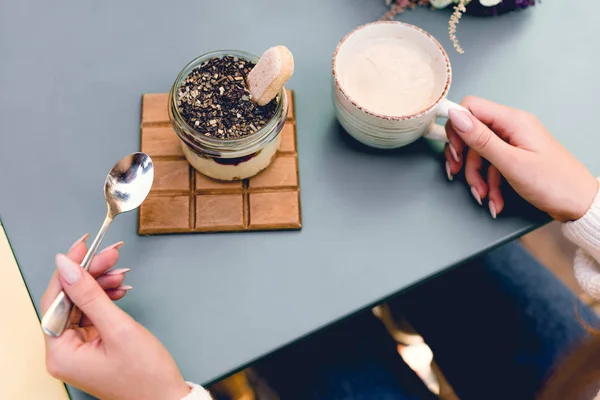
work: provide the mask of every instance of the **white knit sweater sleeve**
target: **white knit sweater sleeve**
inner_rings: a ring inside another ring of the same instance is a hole
[[[578,220],[563,224],[562,229],[564,235],[569,240],[580,247],[576,253],[574,261],[574,273],[577,281],[584,291],[594,298],[600,300],[600,188],[599,192],[596,196],[589,210]]]
[[[212,398],[210,394],[207,390],[200,386],[194,383],[190,382],[186,382],[190,387],[192,390],[190,393],[180,400],[212,400]]]

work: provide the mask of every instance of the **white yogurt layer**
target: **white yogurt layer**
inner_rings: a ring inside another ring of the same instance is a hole
[[[236,165],[227,165],[219,164],[209,157],[201,157],[191,150],[187,145],[182,142],[182,148],[188,162],[199,172],[214,179],[228,181],[244,179],[254,176],[269,166],[275,156],[280,144],[281,138],[281,133],[275,139],[262,148],[258,155],[251,158]]]

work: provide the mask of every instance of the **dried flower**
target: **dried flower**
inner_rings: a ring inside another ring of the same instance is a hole
[[[462,15],[466,10],[466,5],[467,0],[460,0],[459,4],[454,7],[454,11],[449,21],[449,37],[452,42],[454,47],[459,54],[464,54],[464,51],[458,42],[456,35],[456,28]]]
[[[412,9],[416,6],[427,6],[431,5],[430,0],[395,0],[392,5],[391,0],[386,0],[386,4],[391,6],[390,10],[382,17],[382,20],[392,20],[397,15],[404,12],[407,9]],[[451,0],[454,1],[458,1],[458,5],[454,7],[454,11],[449,21],[449,37],[458,53],[464,55],[464,51],[458,42],[456,35],[456,29],[462,15],[466,10],[466,4],[470,2],[470,0]]]

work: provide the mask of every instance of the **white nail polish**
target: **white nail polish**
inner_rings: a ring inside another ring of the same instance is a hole
[[[104,253],[109,251],[113,249],[118,249],[124,245],[124,242],[122,241],[115,243],[114,244],[107,247],[98,253]]]
[[[474,186],[471,186],[471,192],[473,196],[480,206],[482,205],[482,201],[480,196],[478,192]]]
[[[104,274],[109,276],[111,275],[115,275],[124,274],[130,271],[130,269],[128,268],[123,268],[119,269],[116,269],[107,271],[107,272]]]
[[[453,181],[453,176],[450,169],[450,165],[448,161],[446,161],[445,166],[446,171],[448,180],[451,181]]]
[[[121,285],[115,289],[120,290],[128,291],[132,289],[133,289],[133,287],[129,285]]]
[[[493,219],[496,219],[497,217],[496,208],[493,202],[491,200],[488,205],[489,205],[489,207],[490,213]]]
[[[64,255],[59,253],[56,257],[56,261],[58,269],[60,275],[64,280],[67,284],[71,285],[79,281],[82,275],[82,271],[81,266],[77,264]]]
[[[453,158],[456,162],[460,162],[460,159],[453,145],[449,142],[448,145],[449,145],[449,149]]]
[[[91,236],[89,235],[91,234],[87,233],[84,235],[75,242],[73,244],[70,248],[69,251],[70,251],[74,248],[79,244],[83,242],[87,241],[87,239]]]

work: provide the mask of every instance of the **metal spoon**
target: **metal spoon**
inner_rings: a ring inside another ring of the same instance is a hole
[[[106,217],[102,226],[91,245],[81,264],[84,269],[88,270],[92,259],[112,221],[118,214],[133,210],[140,206],[147,196],[152,186],[154,174],[153,162],[147,154],[139,152],[128,155],[120,160],[112,169],[105,179],[104,194],[108,209]],[[61,335],[65,328],[69,319],[72,308],[72,303],[62,290],[43,316],[41,325],[43,330],[47,335],[56,337]]]

